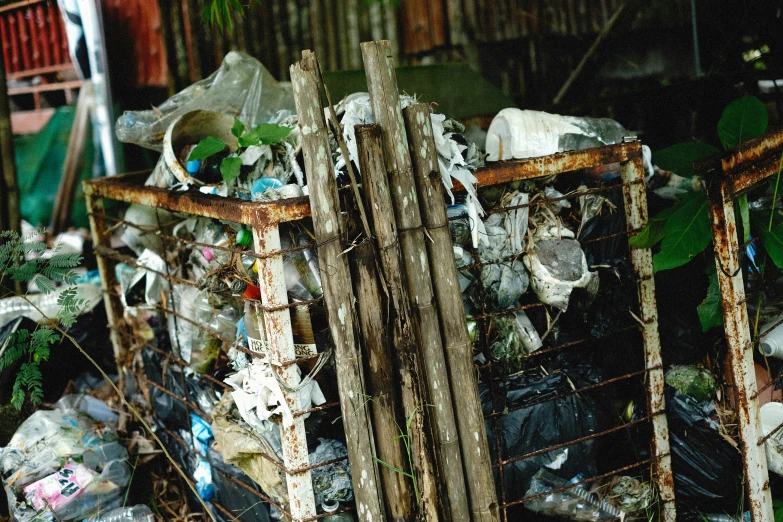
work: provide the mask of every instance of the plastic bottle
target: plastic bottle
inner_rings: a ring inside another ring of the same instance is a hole
[[[340,509],[340,505],[338,501],[324,500],[321,506],[324,512],[326,513],[335,513],[322,519],[325,522],[354,522],[355,520],[351,512],[336,513],[335,512]]]
[[[83,522],[155,522],[155,519],[149,507],[145,505],[138,505],[131,507],[125,507],[117,508],[102,514],[94,515]]]
[[[761,335],[759,342],[759,349],[762,354],[768,357],[775,357],[783,360],[783,314],[775,318],[761,327],[760,331]]]
[[[449,227],[453,242],[458,245],[465,245],[471,241],[471,231],[468,213],[468,209],[467,205],[463,203],[449,205],[447,208],[447,215]]]

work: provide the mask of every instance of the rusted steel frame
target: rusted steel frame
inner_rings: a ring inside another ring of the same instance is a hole
[[[241,481],[229,473],[217,467],[218,470],[231,480],[232,480],[238,485],[246,489],[250,492],[255,495],[262,500],[268,503],[278,509],[284,515],[290,517],[291,513],[273,500],[261,492],[256,490],[247,484]],[[237,515],[236,518],[232,518],[232,520],[240,518]]]
[[[481,313],[480,315],[466,316],[467,321],[477,321],[486,319],[497,316],[507,315],[517,311],[525,310],[545,306],[542,302],[536,302],[516,307],[498,311]],[[482,264],[477,264],[470,267],[468,267],[473,269],[480,268]]]
[[[646,422],[652,419],[654,415],[647,415],[647,416],[631,421],[623,425],[618,426],[569,441],[531,452],[496,463],[493,467],[499,467],[508,464],[523,460],[552,451],[568,447],[576,444],[594,439],[620,431],[624,430],[632,426]]]
[[[126,327],[123,314],[123,308],[121,302],[107,293],[103,293],[103,298],[108,324],[110,328],[110,337],[112,344],[118,372],[118,386],[124,390],[124,375],[122,363],[125,359],[128,348],[117,331]],[[94,196],[90,186],[85,183],[83,189],[88,213],[92,239],[96,249],[101,247],[110,248],[110,236],[107,232],[103,200]],[[100,275],[102,287],[108,290],[118,287],[115,271],[115,262],[100,255],[96,255],[96,261]]]
[[[478,169],[473,173],[477,178],[480,187],[502,184],[520,180],[536,178],[614,163],[628,161],[641,156],[641,143],[637,141],[632,141],[603,147],[586,149],[579,151],[563,152],[541,157],[517,160],[492,162],[490,166]]]
[[[274,311],[266,310],[257,313],[263,313],[264,334],[266,338],[270,362],[278,377],[289,387],[295,387],[301,380],[297,366],[280,366],[280,362],[296,358],[293,340],[290,314],[286,308]],[[273,307],[288,304],[282,255],[258,261],[259,286],[262,304]],[[316,511],[311,475],[308,468],[286,474],[291,517],[296,521],[312,516]],[[280,425],[281,442],[285,466],[289,469],[306,468],[309,464],[309,456],[303,416],[293,418],[293,424],[288,427]],[[279,227],[275,224],[267,224],[256,214],[253,224],[253,237],[255,250],[260,252],[281,250]],[[299,394],[283,387],[282,392],[289,408],[293,411],[303,410]]]
[[[306,409],[292,412],[293,416],[296,417],[315,412],[322,411],[332,408],[339,407],[340,403],[337,401],[333,402],[325,403],[324,404]]]
[[[257,202],[240,200],[192,191],[173,191],[156,187],[140,186],[139,181],[143,173],[129,174],[86,181],[91,186],[95,196],[109,199],[159,208],[174,212],[179,212],[248,225],[256,222],[279,223],[302,219],[310,216],[309,199],[304,197],[286,199],[273,202]]]
[[[783,150],[783,131],[778,131],[752,139],[718,155],[693,162],[693,170],[697,173],[706,173],[712,170],[721,169],[727,177],[743,176],[743,171],[749,166],[768,155],[774,155],[773,151]]]
[[[554,488],[538,494],[529,496],[501,505],[504,510],[510,507],[525,503],[542,497],[571,489],[575,487],[595,482],[648,464],[654,463],[657,459],[655,458],[650,458],[598,475],[578,482],[570,483],[565,486]]]
[[[718,278],[721,294],[725,334],[728,347],[728,355],[735,389],[743,465],[752,522],[765,522],[773,520],[773,512],[765,450],[759,443],[761,431],[753,355],[753,349],[746,306],[742,305],[745,298],[743,276],[740,269],[738,241],[732,195],[724,177],[717,171],[706,176],[708,197]]]
[[[658,317],[651,249],[629,247],[632,266],[637,277],[640,320],[643,322],[642,333],[645,356],[645,366],[650,374],[646,377],[647,395],[647,410],[652,417],[653,435],[651,451],[655,458],[653,465],[652,474],[658,489],[664,521],[668,522],[676,520],[674,484],[670,453],[670,444],[667,420],[665,414],[664,377],[662,366],[661,346],[658,328]],[[631,238],[648,223],[648,215],[643,160],[639,155],[631,160],[621,163],[621,175],[624,183],[623,191],[627,230]]]
[[[646,374],[651,370],[645,369],[626,374],[621,376],[605,380],[601,382],[570,390],[566,392],[542,399],[506,409],[503,411],[494,411],[484,417],[489,418],[503,416],[509,413],[557,400],[573,395],[597,389],[642,375]],[[656,369],[662,369],[661,366]]]

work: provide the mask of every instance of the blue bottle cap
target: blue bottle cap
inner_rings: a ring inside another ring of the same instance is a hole
[[[201,165],[201,161],[199,160],[191,160],[186,162],[186,170],[189,174],[193,175],[199,172]]]

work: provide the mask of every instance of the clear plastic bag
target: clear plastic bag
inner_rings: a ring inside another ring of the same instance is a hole
[[[164,134],[171,123],[185,113],[201,109],[220,112],[236,117],[251,128],[268,120],[281,110],[295,110],[292,90],[290,84],[278,82],[259,61],[242,52],[231,52],[226,55],[220,68],[207,78],[193,84],[152,110],[142,111],[127,111],[118,119],[115,129],[117,137],[121,142],[132,143],[158,151],[163,151],[162,141]]]
[[[623,512],[587,491],[583,486],[577,486],[561,491],[547,494],[525,503],[525,507],[533,511],[550,515],[566,517],[573,520],[589,522],[596,522],[604,520],[614,520],[623,517]],[[531,496],[544,493],[567,486],[569,482],[541,468],[533,478],[526,496]]]

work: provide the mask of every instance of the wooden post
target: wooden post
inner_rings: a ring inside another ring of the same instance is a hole
[[[370,405],[376,444],[377,458],[398,469],[408,471],[409,465],[399,437],[401,430],[405,430],[405,419],[401,414],[392,354],[395,346],[389,327],[388,301],[383,298],[379,285],[373,244],[368,240],[357,245],[350,253],[359,322],[368,371],[367,387],[371,400]],[[414,514],[414,488],[409,478],[382,465],[379,470],[389,519],[396,522],[412,521]]]
[[[427,244],[448,366],[451,388],[458,392],[453,394],[453,398],[466,474],[466,482],[469,494],[473,521],[497,522],[499,518],[498,506],[484,421],[478,391],[478,385],[473,362],[473,349],[467,327],[451,237],[444,202],[444,194],[429,112],[427,104],[417,104],[406,108],[403,112],[413,163],[423,223],[427,229],[430,240]]]
[[[391,47],[388,41],[362,43],[362,50],[373,113],[382,130],[382,139],[386,168],[405,270],[407,287],[414,314],[414,331],[422,356],[422,365],[426,368],[427,400],[433,406],[427,408],[426,414],[432,417],[437,448],[436,461],[444,492],[440,497],[446,520],[470,520],[460,449],[445,358],[440,333],[439,323],[430,276],[429,264],[417,195],[402,116]]]
[[[3,56],[0,52],[0,230],[13,230],[21,234],[21,225],[20,204],[15,163],[15,158],[13,138],[10,115],[10,106],[7,89],[5,66]]]
[[[384,160],[379,127],[375,125],[358,125],[355,129],[359,159],[363,180],[362,185],[367,203],[366,207],[370,209],[373,232],[377,241],[377,248],[390,299],[390,329],[399,376],[400,395],[405,419],[412,419],[409,430],[411,459],[419,493],[420,511],[428,522],[439,520],[438,507],[439,492],[432,443],[432,428],[424,396],[423,368],[413,331],[411,310],[398,242],[398,238]]]
[[[325,304],[330,318],[329,325],[335,347],[339,394],[354,487],[359,520],[370,522],[385,521],[378,469],[374,460],[375,450],[363,376],[362,355],[356,334],[356,320],[348,259],[343,254],[344,224],[341,217],[335,177],[329,151],[328,129],[324,117],[324,109],[320,100],[317,79],[317,68],[314,55],[308,54],[297,64],[291,66],[290,70],[301,133],[306,170],[308,177],[312,215],[318,250]]]

